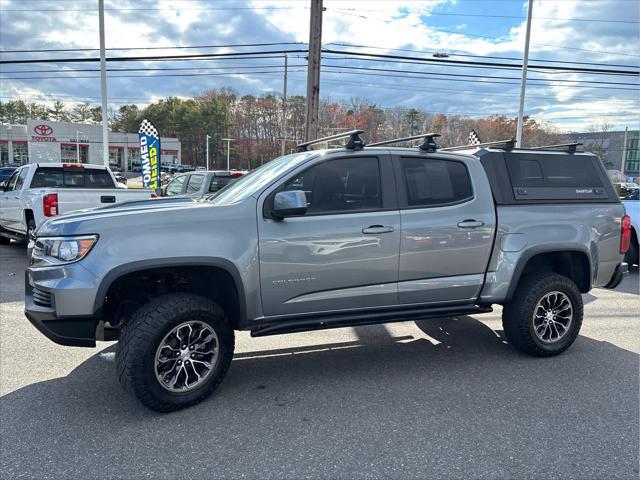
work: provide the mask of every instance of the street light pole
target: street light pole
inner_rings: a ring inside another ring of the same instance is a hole
[[[283,91],[282,114],[281,133],[282,137],[281,144],[281,154],[285,156],[286,150],[286,114],[287,92],[287,85],[288,63],[288,58],[286,54],[284,57],[284,82]]]
[[[522,146],[523,116],[524,112],[525,96],[528,62],[531,26],[532,16],[533,0],[528,0],[528,10],[526,32],[524,52],[521,81],[519,109],[516,134],[516,145],[521,148]]]
[[[227,141],[227,171],[231,170],[230,169],[230,142],[235,140],[231,138],[224,138],[221,140],[226,141]]]
[[[211,137],[207,133],[206,138],[206,169],[209,170],[209,140]]]

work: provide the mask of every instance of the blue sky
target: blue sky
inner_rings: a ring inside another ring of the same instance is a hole
[[[323,40],[324,47],[355,52],[413,56],[431,58],[434,52],[446,52],[455,60],[484,60],[463,55],[522,58],[526,5],[523,0],[325,1]],[[308,41],[309,2],[305,0],[208,1],[198,0],[106,0],[107,48],[165,47]],[[340,100],[364,96],[382,107],[400,106],[421,108],[433,113],[455,113],[475,117],[497,114],[517,114],[520,71],[369,61],[334,54],[325,56],[321,80],[321,97]],[[543,61],[603,63],[621,67],[592,67],[637,70],[640,62],[639,2],[635,0],[535,0],[530,58]],[[116,108],[125,103],[143,104],[167,96],[189,96],[227,86],[243,94],[282,93],[282,56],[278,58],[114,63],[109,68],[165,68],[182,70],[109,71],[109,103]],[[563,130],[583,130],[595,122],[607,121],[617,129],[640,127],[640,98],[638,77],[531,71],[525,113]],[[97,0],[0,0],[0,50],[98,48]],[[64,70],[98,68],[92,63],[1,65],[0,92],[2,100],[99,102],[100,89],[96,72],[68,72]],[[288,45],[180,50],[111,50],[110,56],[191,53],[214,53],[307,48],[294,44]],[[306,76],[304,53],[290,53],[289,94],[305,94]],[[95,56],[97,52],[16,53],[2,52],[2,59]],[[443,76],[438,74],[473,75],[477,77]],[[615,82],[621,85],[583,82]],[[363,67],[383,70],[358,70]],[[510,62],[495,58],[488,61]]]

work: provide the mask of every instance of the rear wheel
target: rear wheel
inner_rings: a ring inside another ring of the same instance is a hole
[[[150,409],[162,412],[174,411],[200,402],[209,396],[221,382],[231,363],[234,347],[234,334],[221,307],[208,298],[186,293],[173,293],[155,299],[141,307],[125,325],[119,344],[116,363],[119,378],[125,390],[129,391]]]
[[[575,283],[568,278],[552,272],[544,272],[529,275],[522,279],[511,302],[503,307],[503,327],[508,341],[517,349],[528,354],[541,357],[556,355],[568,349],[575,340],[580,330],[583,317],[583,304],[581,295]]]

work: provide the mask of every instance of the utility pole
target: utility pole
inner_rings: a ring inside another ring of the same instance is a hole
[[[283,93],[282,114],[281,133],[282,137],[281,144],[281,154],[285,156],[286,150],[286,117],[287,95],[287,85],[288,63],[288,56],[284,54],[284,80]]]
[[[320,78],[322,23],[322,13],[323,11],[322,0],[311,0],[310,26],[308,64],[307,87],[306,106],[306,117],[305,140],[308,141],[318,138],[318,123],[319,101]]]
[[[524,52],[521,81],[519,109],[516,134],[516,146],[522,147],[523,116],[524,114],[525,96],[528,62],[529,52],[530,36],[533,4],[533,0],[528,0],[528,10],[526,32]]]
[[[206,169],[208,172],[209,168],[209,140],[211,137],[207,133],[206,138]]]
[[[226,141],[227,141],[227,171],[231,170],[230,169],[230,142],[235,140],[231,138],[224,138],[221,140]]]
[[[623,174],[626,166],[627,149],[628,135],[628,126],[626,126],[625,129],[623,140],[622,158],[621,165],[621,170]]]
[[[100,68],[101,90],[101,98],[102,104],[101,108],[102,118],[102,130],[103,152],[103,160],[104,166],[109,167],[109,152],[108,129],[107,93],[106,68],[105,37],[104,12],[104,0],[98,0],[99,14],[99,26],[100,48]]]

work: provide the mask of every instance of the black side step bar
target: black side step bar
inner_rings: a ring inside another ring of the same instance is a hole
[[[450,316],[467,315],[493,312],[493,308],[473,305],[466,305],[462,306],[436,307],[427,308],[423,307],[404,310],[386,311],[378,311],[359,313],[338,314],[305,318],[298,318],[290,320],[281,320],[277,322],[263,324],[257,328],[251,330],[251,336],[255,337],[325,329],[386,323]]]

